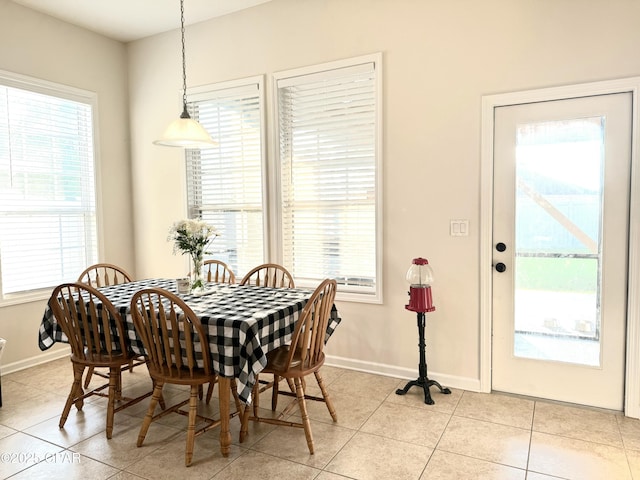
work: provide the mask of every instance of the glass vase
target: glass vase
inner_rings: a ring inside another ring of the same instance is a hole
[[[192,262],[191,277],[191,293],[201,293],[204,289],[204,282],[202,273],[203,259],[203,252],[196,252],[191,255]]]

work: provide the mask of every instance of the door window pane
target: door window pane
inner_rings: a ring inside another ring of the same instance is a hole
[[[516,209],[515,328],[514,355],[521,357],[560,361],[597,366],[600,362],[600,316],[599,307],[603,186],[604,130],[604,117],[519,125],[517,135],[516,160]]]

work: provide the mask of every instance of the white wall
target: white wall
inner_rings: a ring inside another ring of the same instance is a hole
[[[6,0],[0,0],[0,69],[95,92],[98,94],[99,127],[98,152],[100,167],[97,173],[97,183],[105,207],[102,213],[102,225],[105,235],[102,250],[103,259],[121,265],[135,276],[131,203],[131,182],[130,169],[126,48],[123,44],[34,12]],[[38,328],[44,311],[46,300],[26,304],[0,308],[0,337],[8,339],[2,361],[4,372],[16,369],[47,358],[62,347],[56,346],[42,354],[37,345]]]
[[[453,387],[475,388],[479,378],[479,196],[481,95],[640,75],[640,2],[625,0],[274,0],[248,10],[187,27],[188,85],[195,86],[260,74],[270,74],[277,71],[381,51],[384,64],[384,297],[384,305],[338,304],[343,321],[328,346],[334,361],[359,368],[416,377],[418,357],[415,314],[405,311],[407,285],[403,279],[413,257],[426,256],[435,270],[434,298],[437,310],[427,318],[427,359],[432,377]],[[105,258],[126,267],[138,277],[183,275],[186,263],[172,254],[166,235],[171,222],[185,216],[184,165],[180,151],[151,145],[181,109],[179,31],[173,31],[124,46],[0,0],[0,68],[97,91],[100,103],[101,184],[105,202],[104,219],[108,230],[120,232],[105,239]],[[0,309],[0,335],[21,348],[19,352],[8,345],[3,364],[21,361],[39,353],[35,339],[44,303]],[[449,219],[470,219],[470,237],[449,237]],[[131,178],[128,171],[128,121],[131,126]],[[133,179],[132,197],[118,189]],[[136,216],[133,225],[128,208],[131,203]]]
[[[277,71],[381,51],[384,64],[384,305],[338,304],[344,321],[328,345],[332,360],[355,367],[415,377],[418,360],[416,315],[403,309],[407,299],[404,276],[413,256],[427,256],[436,274],[433,292],[437,311],[427,316],[427,359],[432,376],[451,386],[479,387],[479,187],[481,95],[640,75],[640,27],[640,3],[627,0],[449,0],[274,0],[251,9],[186,28],[188,86],[195,86],[260,74],[269,75]],[[133,136],[134,203],[136,210],[137,271],[142,275],[178,275],[184,268],[181,258],[171,256],[171,247],[165,240],[169,223],[185,214],[184,165],[180,152],[153,146],[151,142],[180,111],[180,85],[179,32],[175,31],[130,44],[131,117]],[[449,237],[449,219],[470,219],[469,237]]]

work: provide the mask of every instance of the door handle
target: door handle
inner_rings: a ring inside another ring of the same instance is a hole
[[[495,265],[496,272],[497,271],[500,273],[504,273],[502,272],[506,271],[506,266],[504,263],[500,262]]]
[[[506,249],[507,248],[505,244],[501,242],[500,242],[496,244],[496,247],[495,247],[498,252],[504,252]]]

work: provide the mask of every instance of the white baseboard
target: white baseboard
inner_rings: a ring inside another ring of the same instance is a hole
[[[417,378],[418,374],[417,365],[415,369],[411,369],[373,362],[367,362],[343,357],[327,355],[325,365],[338,367],[363,372],[410,380]],[[8,374],[64,357],[70,356],[70,348],[66,347],[45,353],[16,362],[2,366],[2,374]],[[437,381],[443,386],[476,392],[480,391],[480,380],[476,378],[461,377],[443,374],[436,372],[428,372],[429,378]]]
[[[2,366],[2,374],[8,374],[22,370],[31,367],[52,361],[61,358],[70,356],[70,347],[66,346],[66,347],[51,351],[16,362],[10,363]]]
[[[416,370],[373,362],[368,362],[342,357],[327,355],[325,365],[332,366],[364,372],[410,380],[416,379],[419,373],[416,365]],[[480,392],[480,378],[475,378],[461,377],[443,374],[436,372],[428,372],[428,377],[439,382],[444,387],[448,387],[476,392]]]

